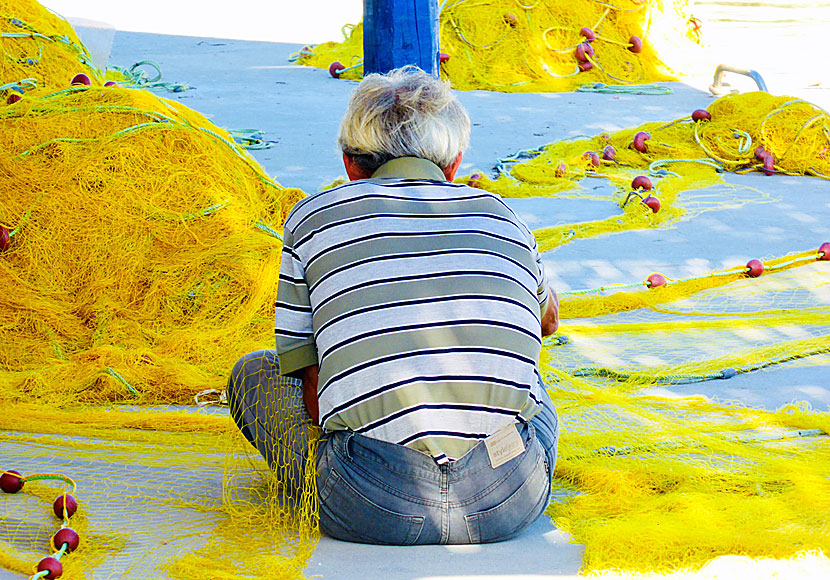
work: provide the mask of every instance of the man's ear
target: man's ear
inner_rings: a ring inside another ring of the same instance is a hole
[[[351,181],[354,181],[362,179],[367,179],[371,177],[371,173],[358,166],[345,152],[342,155],[345,168],[348,176]]]
[[[459,153],[453,162],[447,168],[443,169],[444,174],[448,181],[452,182],[459,167],[461,163],[462,159],[462,153]]]

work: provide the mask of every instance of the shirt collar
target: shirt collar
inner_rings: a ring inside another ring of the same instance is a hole
[[[372,176],[372,179],[383,179],[387,178],[408,179],[426,179],[440,181],[446,181],[446,177],[443,172],[437,165],[430,161],[425,159],[414,157],[403,157],[390,160],[379,167]]]

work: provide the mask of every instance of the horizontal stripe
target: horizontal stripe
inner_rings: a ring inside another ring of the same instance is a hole
[[[397,442],[399,445],[407,445],[419,439],[429,436],[435,436],[452,437],[462,439],[482,440],[490,435],[486,433],[469,433],[452,431],[436,430],[429,430],[416,433]]]
[[[479,375],[463,374],[465,375],[454,375],[416,376],[400,381],[384,385],[368,391],[337,406],[322,415],[320,419],[321,425],[325,426],[331,417],[344,412],[370,399],[376,398],[384,393],[389,392],[414,383],[452,383],[469,385],[474,384],[479,384],[483,386],[482,390],[495,387],[507,387],[527,393],[531,390],[528,385],[502,378]],[[429,389],[433,392],[440,389]]]
[[[398,361],[417,356],[422,357],[444,354],[455,354],[484,353],[493,355],[499,357],[512,358],[526,363],[536,365],[534,360],[516,353],[501,351],[492,348],[476,347],[448,347],[450,348],[427,349],[411,352],[405,352],[392,355],[365,362],[344,370],[336,375],[332,376],[328,383],[318,390],[318,395],[322,395],[328,386],[347,376],[370,366],[380,364],[391,361]]]
[[[448,249],[425,252],[394,254],[390,256],[381,256],[369,258],[351,263],[344,264],[340,267],[328,272],[309,286],[309,290],[313,292],[321,283],[330,277],[365,264],[376,264],[393,260],[401,260],[414,259],[439,256],[460,255],[479,256],[491,256],[498,257],[513,264],[523,270],[536,280],[536,276],[524,265],[512,259],[491,251],[470,249]]]
[[[382,418],[374,422],[365,425],[356,431],[363,433],[412,413],[424,410],[441,410],[450,409],[476,413],[493,414],[515,417],[517,413],[512,409],[505,409],[475,405],[453,404],[449,403],[427,404],[426,403],[413,407],[407,408]]]

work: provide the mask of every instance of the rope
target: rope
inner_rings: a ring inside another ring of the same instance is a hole
[[[196,88],[182,83],[162,82],[162,74],[161,67],[155,62],[151,60],[143,60],[134,64],[128,68],[117,66],[108,67],[124,76],[128,80],[123,84],[126,86],[150,89],[162,89],[176,93]],[[147,71],[139,67],[148,67],[156,72],[154,77],[148,79]]]
[[[582,85],[575,90],[582,92],[606,94],[621,94],[644,95],[669,95],[674,93],[672,88],[655,84],[633,85],[608,85],[604,83],[595,83],[591,84],[586,84]]]

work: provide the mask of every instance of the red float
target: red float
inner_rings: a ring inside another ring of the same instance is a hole
[[[661,208],[661,204],[658,198],[653,196],[649,196],[642,200],[642,203],[651,209],[653,213],[658,213]]]
[[[704,121],[703,120],[707,121],[711,120],[711,114],[707,110],[703,109],[698,109],[693,112],[691,117],[694,122]]]
[[[84,73],[79,73],[74,76],[71,81],[70,85],[81,85],[90,86],[91,84],[90,78]]]
[[[108,81],[104,83],[104,87],[116,87],[119,85],[114,81]]]
[[[6,493],[16,493],[22,489],[25,482],[20,473],[14,470],[8,470],[0,476],[0,489]]]
[[[560,162],[557,166],[556,170],[555,171],[555,176],[559,178],[564,177],[567,173],[568,169],[566,164],[564,162]]]
[[[340,78],[340,75],[346,67],[342,65],[339,61],[335,61],[329,65],[329,70],[330,75],[334,78]]]
[[[633,146],[637,151],[642,152],[647,152],[646,140],[647,142],[650,138],[650,134],[642,131],[635,134],[633,141]]]
[[[592,63],[588,61],[589,62],[583,62],[579,63],[578,67],[581,72],[585,72],[589,71],[593,68],[593,64]]]
[[[505,23],[514,28],[518,25],[518,19],[516,15],[512,13],[505,13],[503,17]]]
[[[21,100],[22,99],[21,95],[20,95],[16,93],[13,93],[8,96],[7,100],[7,104],[11,105]]]
[[[0,225],[0,252],[5,252],[10,248],[11,244],[10,234],[8,230],[4,227]]]
[[[658,273],[654,273],[649,276],[646,281],[650,289],[651,288],[655,288],[666,285],[667,281],[664,276]]]
[[[65,505],[67,517],[73,516],[77,510],[78,506],[77,500],[72,496],[68,494],[65,494],[58,496],[53,505],[53,511],[58,518],[64,518],[64,502]]]
[[[608,161],[615,161],[616,155],[616,151],[614,147],[609,145],[604,148],[602,158]]]
[[[442,64],[446,63],[450,58],[450,56],[446,53],[443,52],[439,53],[439,62]]]
[[[756,278],[760,276],[764,271],[764,266],[762,262],[756,259],[754,259],[749,261],[746,265],[747,269],[746,274],[752,278]]]
[[[775,171],[775,159],[772,153],[766,152],[763,158],[763,170],[766,175],[772,175]]]
[[[480,181],[482,177],[482,175],[477,173],[473,173],[475,174],[470,175],[468,183],[469,186],[479,188],[480,186]]]
[[[632,181],[631,186],[633,190],[642,189],[647,191],[651,190],[653,186],[651,181],[648,177],[644,176],[636,176]]]
[[[591,42],[595,40],[596,36],[592,29],[588,27],[583,27],[580,31],[580,35],[584,37],[587,42]]]
[[[593,57],[595,53],[591,45],[585,42],[578,45],[575,50],[575,56],[579,62],[587,62],[589,59],[589,57]]]
[[[629,39],[629,45],[628,50],[634,53],[639,53],[642,51],[643,43],[639,37],[635,36],[631,36]]]
[[[62,528],[56,532],[52,538],[52,546],[54,550],[59,551],[66,543],[66,552],[68,553],[73,551],[78,548],[80,539],[77,533],[72,528]]]
[[[818,251],[820,255],[819,260],[830,261],[830,242],[823,242]]]
[[[766,152],[763,146],[758,146],[755,151],[754,154],[755,158],[760,161],[763,161]]]
[[[589,161],[591,165],[595,167],[599,167],[601,163],[600,159],[598,154],[592,151],[586,151],[582,156],[583,159]]]
[[[48,573],[44,578],[51,579],[59,578],[63,573],[62,565],[59,560],[53,557],[46,557],[39,562],[37,568],[37,572],[48,571]]]

